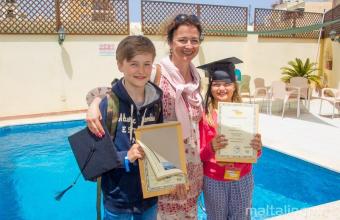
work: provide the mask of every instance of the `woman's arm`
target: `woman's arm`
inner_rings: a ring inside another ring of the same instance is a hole
[[[90,90],[86,96],[87,105],[88,104],[89,106],[86,116],[87,125],[91,132],[95,134],[96,136],[101,137],[105,134],[104,130],[101,124],[102,116],[99,106],[99,105],[102,100],[108,93],[111,89],[110,87],[100,87]]]
[[[101,123],[102,117],[99,105],[101,101],[103,99],[99,97],[95,97],[89,106],[88,111],[87,109],[86,119],[87,125],[90,131],[98,137],[102,137],[105,133]]]

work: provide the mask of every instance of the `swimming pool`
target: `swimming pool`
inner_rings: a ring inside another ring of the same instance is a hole
[[[54,200],[55,193],[69,185],[79,172],[77,165],[67,141],[67,136],[79,130],[85,126],[84,121],[73,121],[69,122],[61,122],[18,126],[0,127],[0,220],[33,220],[48,219],[52,220],[79,219],[95,219],[96,215],[95,205],[96,195],[96,185],[91,182],[86,182],[81,178],[75,187],[68,192],[59,203]],[[299,209],[333,201],[340,199],[340,174],[322,168],[295,158],[264,148],[262,157],[254,167],[255,186],[252,215],[252,219],[263,219],[267,217],[290,212]],[[200,218],[204,220],[204,213],[199,211]]]

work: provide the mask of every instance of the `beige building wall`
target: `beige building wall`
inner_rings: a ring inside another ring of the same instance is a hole
[[[309,12],[324,13],[322,12],[327,11],[333,8],[332,7],[333,2],[331,1],[328,2],[305,2],[305,7],[304,5],[305,11],[305,12]]]
[[[333,62],[333,54],[332,41],[328,38],[326,38],[321,41],[321,45],[319,67],[319,75],[325,77],[324,86],[328,87],[330,83],[329,81],[333,78],[332,75],[332,66],[334,65]]]
[[[305,12],[310,12],[323,13],[325,9],[327,11],[331,9],[332,9],[333,2],[330,0],[327,2],[321,2],[323,1],[317,2],[311,2],[307,1],[307,2],[302,1],[290,2],[285,2],[281,4],[278,4],[274,6],[275,9],[286,10],[297,10],[304,9]]]
[[[332,74],[331,72],[329,79],[330,77],[330,86],[334,88],[340,88],[340,43],[336,42],[331,42],[333,47],[333,63]]]
[[[340,45],[338,42],[334,42],[329,39],[331,38],[325,38],[321,43],[322,46],[320,52],[320,59],[319,74],[325,76],[327,81],[327,87],[337,88],[340,84]]]
[[[124,36],[67,36],[62,47],[57,44],[57,36],[21,35],[0,35],[0,117],[19,115],[86,109],[85,95],[92,88],[99,86],[108,86],[113,78],[121,76],[116,66],[114,54],[102,55],[99,49],[103,45],[112,45],[116,47],[118,43]],[[317,40],[293,39],[258,39],[257,35],[248,35],[248,38],[228,37],[206,37],[201,46],[199,54],[193,62],[197,65],[232,56],[242,59],[244,63],[237,66],[243,74],[251,75],[252,80],[257,77],[264,77],[268,86],[272,80],[279,80],[281,76],[280,68],[286,65],[288,61],[292,60],[296,57],[304,59],[309,58],[315,61],[317,50]],[[164,38],[160,36],[150,36],[157,48],[157,54],[156,61],[168,54],[168,48]],[[139,30],[132,30],[133,33],[139,33]],[[339,61],[334,60],[334,63],[340,63]],[[339,66],[333,68],[339,70]],[[334,80],[339,80],[339,77]]]
[[[117,70],[114,56],[101,56],[99,50],[100,45],[105,44],[116,44],[125,36],[66,36],[66,39],[62,47],[58,45],[57,36],[29,35],[0,35],[0,117],[5,116],[30,114],[84,109],[86,105],[84,97],[88,90],[94,87],[102,85],[109,85],[113,77],[117,75]]]

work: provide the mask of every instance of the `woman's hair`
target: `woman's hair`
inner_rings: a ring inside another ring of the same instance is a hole
[[[209,82],[207,91],[205,97],[205,104],[204,104],[206,116],[207,120],[209,125],[214,126],[215,126],[215,124],[212,115],[214,108],[213,103],[214,105],[214,98],[212,95],[211,91],[212,83],[213,81],[211,77],[209,77]],[[242,102],[241,96],[239,94],[238,89],[238,85],[236,81],[234,83],[233,81],[234,87],[234,91],[231,100],[231,102],[240,103]]]
[[[202,27],[200,22],[199,17],[193,14],[190,15],[186,14],[178,14],[177,16],[170,20],[170,22],[165,28],[165,32],[167,36],[167,41],[169,44],[173,41],[174,33],[181,25],[190,25],[196,27],[199,33],[199,38],[200,42],[203,41]]]
[[[124,38],[118,45],[116,52],[116,58],[117,62],[121,63],[125,60],[130,61],[134,56],[142,54],[147,53],[152,55],[154,60],[156,55],[156,51],[154,45],[150,39],[144,36],[138,35],[132,35],[134,36],[129,36]]]

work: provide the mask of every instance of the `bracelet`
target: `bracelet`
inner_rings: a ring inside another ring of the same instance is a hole
[[[126,157],[125,155],[124,162],[126,172],[130,172],[130,169],[129,164],[130,162],[127,155]]]

